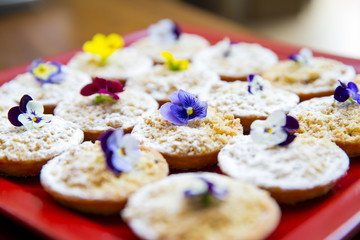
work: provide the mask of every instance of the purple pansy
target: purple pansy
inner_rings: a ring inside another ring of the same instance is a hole
[[[119,96],[115,93],[119,93],[123,91],[123,87],[121,83],[119,82],[104,79],[96,77],[93,82],[83,87],[80,92],[82,96],[89,96],[95,94],[100,94],[96,97],[95,102],[96,104],[99,103],[106,101],[111,102],[115,100],[119,100]]]
[[[313,56],[312,51],[308,48],[303,48],[298,52],[300,53],[294,53],[292,54],[287,58],[293,61],[297,62],[301,64],[308,64],[310,63]]]
[[[299,129],[299,124],[297,120],[293,117],[288,115],[281,111],[276,111],[271,113],[266,120],[256,120],[251,124],[251,128],[250,135],[255,142],[264,144],[272,146],[277,145],[284,146],[290,144],[295,138],[295,131]]]
[[[249,83],[248,88],[248,92],[253,95],[261,94],[262,93],[271,86],[269,82],[265,80],[259,75],[250,74],[247,78]]]
[[[172,123],[177,125],[181,125],[187,123],[187,122],[196,118],[202,118],[206,117],[207,113],[207,107],[208,107],[207,103],[199,100],[194,95],[183,90],[178,91],[173,93],[169,96],[171,103],[166,103],[160,107],[160,114],[167,120]]]
[[[64,78],[62,70],[62,65],[58,62],[53,61],[47,62],[45,62],[41,59],[35,59],[28,68],[28,72],[29,72],[34,75],[37,81],[38,81],[43,84],[46,83],[56,83],[60,81]]]
[[[24,126],[27,130],[35,128],[39,128],[47,123],[51,122],[53,115],[49,114],[43,114],[44,109],[41,103],[33,100],[29,95],[25,95],[21,98],[19,106],[12,107],[8,112],[8,119],[10,123],[17,127]]]
[[[186,198],[187,198],[194,204],[202,206],[207,206],[218,202],[224,199],[228,193],[228,190],[217,185],[203,177],[199,177],[196,182],[194,180],[194,183],[190,189],[185,190],[184,194]]]
[[[175,41],[178,40],[181,33],[181,30],[178,24],[169,19],[165,19],[161,20],[155,24],[150,25],[148,29],[149,34],[152,39],[157,42],[162,43],[170,43]]]
[[[106,164],[109,170],[115,174],[119,174],[123,172],[128,172],[132,170],[134,162],[138,160],[141,154],[138,141],[134,137],[129,134],[124,134],[123,129],[118,129],[114,131],[112,130],[107,131],[100,135],[99,139],[101,143],[101,147],[104,153],[106,160]]]
[[[346,102],[344,101],[349,100],[352,102],[356,102],[360,104],[360,94],[358,93],[358,89],[357,85],[353,82],[349,82],[346,87],[345,83],[344,85],[339,79],[340,86],[339,86],[335,89],[334,96],[335,100],[339,101],[340,102]]]
[[[229,43],[227,48],[224,52],[223,55],[225,58],[230,56],[232,46],[238,43],[237,41],[230,41],[230,43]]]

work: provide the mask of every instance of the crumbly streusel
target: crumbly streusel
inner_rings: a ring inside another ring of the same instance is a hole
[[[201,69],[197,68],[192,65],[189,66],[189,69],[181,71],[172,71],[168,69],[166,65],[155,65],[150,71],[142,75],[137,76],[129,79],[126,84],[126,89],[132,89],[145,92],[149,94],[159,101],[167,101],[169,96],[174,92],[181,89],[185,91],[191,92],[192,94],[199,95],[200,93],[207,92],[211,85],[215,83],[220,81],[218,75],[214,72]]]
[[[186,173],[180,174],[172,175],[163,180],[146,186],[130,197],[128,203],[122,213],[122,217],[126,220],[135,233],[143,238],[150,239],[260,239],[265,238],[278,224],[280,217],[280,212],[279,208],[274,200],[270,198],[268,193],[253,186],[230,178],[222,175],[211,173]],[[184,191],[191,188],[200,176],[228,190],[228,194],[223,202],[200,209],[193,206],[189,203],[184,195]]]
[[[132,172],[126,172],[116,175],[107,169],[104,154],[100,146],[100,141],[95,143],[85,142],[52,160],[45,165],[41,173],[41,181],[52,188],[52,190],[57,192],[66,196],[73,196],[88,199],[125,199],[131,194],[137,190],[142,186],[146,184],[160,179],[166,176],[169,172],[164,169],[165,160],[160,158],[149,151],[141,151],[141,157],[134,163]]]
[[[125,129],[132,128],[141,118],[143,114],[154,111],[158,108],[158,104],[150,95],[143,93],[139,94],[139,93],[131,90],[127,90],[118,94],[120,99],[114,103],[110,103],[106,102],[98,104],[94,104],[95,95],[89,96],[87,97],[79,95],[74,96],[66,101],[61,102],[55,109],[55,115],[59,116],[76,124],[84,131],[101,131],[111,129],[120,128],[120,127]]]
[[[183,156],[204,154],[220,150],[230,139],[239,134],[242,134],[242,127],[239,119],[235,119],[233,115],[228,113],[222,113],[211,107],[208,107],[207,116],[206,118],[192,120],[185,124],[180,126],[174,125],[166,120],[161,116],[159,111],[154,112],[152,115],[148,115],[134,127],[132,133],[144,146],[152,148],[162,153]]]
[[[346,173],[349,166],[349,159],[346,153],[329,140],[323,139],[322,140],[309,136],[298,135],[292,143],[287,146],[279,146],[269,147],[265,145],[254,142],[250,136],[239,136],[235,138],[226,146],[221,150],[218,157],[219,165],[223,172],[231,176],[248,182],[264,188],[280,188],[284,190],[303,189],[311,189],[317,186],[324,186],[336,180]]]
[[[58,155],[74,145],[80,144],[83,140],[83,132],[73,124],[58,117],[54,116],[50,122],[42,127],[29,130],[27,130],[23,127],[16,127],[10,124],[7,118],[1,118],[0,123],[2,127],[0,129],[0,159],[5,158],[10,161],[19,161],[33,160],[31,161],[50,159]]]

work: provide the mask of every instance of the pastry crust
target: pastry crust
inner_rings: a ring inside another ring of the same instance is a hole
[[[291,204],[308,199],[320,196],[328,192],[334,185],[338,179],[344,175],[349,167],[349,159],[346,153],[329,140],[316,138],[310,136],[298,135],[292,143],[286,146],[275,146],[271,147],[254,142],[250,136],[239,136],[235,138],[225,147],[220,152],[218,158],[220,168],[224,173],[237,179],[249,182],[269,191],[276,200],[281,203]]]
[[[85,136],[85,140],[89,140],[94,141],[98,138],[100,134],[107,130],[121,128],[126,132],[130,132],[136,123],[142,119],[142,115],[155,111],[158,107],[158,103],[150,96],[144,93],[139,94],[137,91],[127,90],[118,94],[120,99],[114,103],[108,103],[106,102],[98,104],[94,104],[95,95],[87,97],[77,95],[67,100],[60,103],[55,110],[55,115],[59,116],[74,123],[75,124],[84,131]]]
[[[301,101],[307,100],[312,98],[332,95],[338,84],[338,79],[345,83],[351,81],[355,76],[355,72],[354,68],[335,60],[321,57],[314,57],[309,64],[301,64],[291,60],[287,60],[281,61],[277,64],[271,67],[261,75],[266,79],[272,82],[274,86],[282,88],[295,93],[299,96]]]
[[[132,134],[135,137],[145,146],[153,148],[157,150],[164,155],[169,164],[170,168],[181,169],[193,169],[205,167],[217,163],[217,154],[221,148],[227,144],[230,139],[237,135],[242,134],[243,130],[239,119],[235,119],[232,114],[222,113],[208,106],[207,117],[190,121],[186,124],[179,126],[174,125],[163,118],[158,111],[150,115],[144,117],[144,120],[138,123],[133,129]]]
[[[239,80],[246,81],[248,74],[260,74],[273,65],[278,62],[278,58],[276,54],[269,49],[265,48],[258,44],[252,43],[247,43],[243,42],[230,44],[230,39],[224,39],[216,44],[207,48],[196,54],[193,61],[194,65],[213,71],[220,75],[221,79],[225,81],[232,81]],[[228,56],[225,56],[225,52],[227,52]]]
[[[40,179],[42,186],[54,199],[63,205],[77,210],[90,213],[106,215],[119,213],[124,206],[129,196],[146,184],[163,178],[168,175],[168,166],[164,158],[157,151],[140,146],[141,156],[131,172],[123,173],[116,175],[109,171],[106,167],[104,156],[100,146],[100,142],[93,143],[87,142],[52,160],[42,168]]]
[[[268,193],[255,187],[255,186],[238,181],[225,176],[213,173],[186,173],[172,175],[158,182],[148,185],[141,189],[131,197],[121,215],[136,234],[143,239],[171,239],[175,240],[200,239],[264,239],[275,229],[279,222],[280,218],[280,209],[274,200],[270,197]],[[184,195],[184,191],[190,189],[199,177],[205,178],[220,187],[227,189],[228,193],[222,202],[202,208],[198,208],[193,206]]]
[[[75,145],[80,144],[83,140],[83,132],[73,124],[57,117],[53,117],[51,122],[38,129],[26,130],[22,127],[16,127],[10,124],[6,118],[2,118],[0,123],[2,127],[0,131],[0,147],[1,151],[0,156],[0,173],[5,175],[21,177],[30,176],[34,176],[39,174],[42,166],[49,160],[60,154]]]
[[[327,96],[329,97],[315,98],[303,102],[290,111],[290,115],[294,116],[299,120],[300,128],[298,132],[299,134],[310,135],[319,138],[329,139],[337,144],[341,148],[351,157],[360,155],[360,120],[359,116],[360,106],[358,103],[352,103],[348,101],[342,103],[335,101],[334,96]]]
[[[269,86],[263,92],[256,94],[250,94],[248,91],[249,82],[234,81],[236,82],[225,82],[221,81],[212,85],[208,93],[204,93],[199,97],[211,106],[221,111],[233,114],[236,118],[240,118],[244,131],[249,131],[251,123],[255,120],[262,119],[266,119],[267,116],[273,112],[279,110],[286,112],[288,112],[299,103],[299,97],[294,93],[281,89]]]

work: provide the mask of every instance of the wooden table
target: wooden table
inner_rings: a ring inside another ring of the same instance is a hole
[[[252,33],[240,25],[210,13],[191,6],[179,1],[170,0],[63,0],[46,0],[22,8],[0,13],[0,70],[27,63],[34,59],[47,57],[75,49],[81,47],[83,43],[91,38],[97,32],[108,34],[113,32],[123,34],[145,28],[150,24],[164,18],[170,18],[178,22],[211,28],[246,33]],[[7,239],[42,238],[17,223],[0,214],[0,239]]]

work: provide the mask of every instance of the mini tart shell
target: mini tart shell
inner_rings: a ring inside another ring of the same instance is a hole
[[[349,159],[345,152],[330,141],[323,139],[319,139],[309,136],[301,135],[296,137],[294,141],[286,146],[268,146],[254,142],[250,136],[239,136],[235,138],[227,146],[223,148],[219,154],[219,165],[223,173],[240,180],[246,181],[270,192],[272,196],[280,203],[291,204],[321,196],[327,193],[334,185],[338,179],[345,175],[349,165]]]
[[[120,194],[116,198],[109,195],[103,198],[97,197],[92,198],[83,196],[77,196],[73,194],[66,194],[57,190],[52,184],[47,181],[49,177],[43,176],[49,174],[50,174],[51,169],[50,165],[55,165],[51,167],[56,167],[56,163],[49,162],[50,167],[46,165],[40,176],[41,184],[44,188],[56,201],[65,206],[79,211],[89,213],[103,215],[110,215],[119,213],[122,210],[126,203],[130,194]],[[156,162],[157,168],[157,176],[153,178],[155,178],[158,180],[163,178],[167,176],[169,171],[168,166],[165,160],[160,153],[152,149],[141,146],[140,147],[141,152],[146,152],[152,155]],[[100,149],[99,142],[96,142],[94,147],[96,147]],[[78,161],[78,159],[73,159],[74,161]],[[123,189],[117,189],[121,192]],[[65,161],[62,158],[61,161]]]
[[[6,118],[1,118],[0,123],[3,127],[0,131],[0,147],[1,151],[0,158],[0,173],[8,176],[23,177],[39,175],[41,169],[44,164],[53,158],[75,145],[80,144],[83,140],[83,132],[71,123],[54,116],[50,123],[47,124],[38,129],[26,130],[22,127],[16,127],[11,125]]]
[[[311,59],[311,63],[306,66],[291,60],[283,60],[266,70],[262,75],[266,79],[272,82],[274,86],[282,88],[295,93],[300,97],[300,101],[302,101],[317,97],[329,96],[333,94],[335,89],[338,85],[338,79],[346,83],[352,80],[355,76],[355,72],[354,68],[335,60],[321,57],[315,57]]]
[[[191,173],[175,174],[155,183],[148,185],[141,189],[131,197],[121,215],[136,234],[143,239],[151,239],[155,240],[160,239],[184,240],[191,239],[227,239],[231,240],[240,239],[264,239],[275,229],[279,222],[281,213],[279,207],[275,201],[271,198],[267,192],[247,183],[235,180],[223,175],[212,173]],[[227,189],[228,192],[223,201],[216,204],[201,208],[192,205],[185,196],[184,192],[189,189],[200,177],[204,178],[220,187]]]
[[[235,119],[233,115],[222,113],[212,107],[208,107],[207,117],[190,121],[186,124],[179,126],[174,125],[163,118],[157,110],[151,115],[145,116],[143,121],[139,122],[133,129],[132,134],[145,146],[153,148],[157,150],[164,156],[168,163],[170,168],[177,169],[197,169],[216,164],[218,152],[232,137],[243,133],[243,129],[240,123],[240,119]]]

